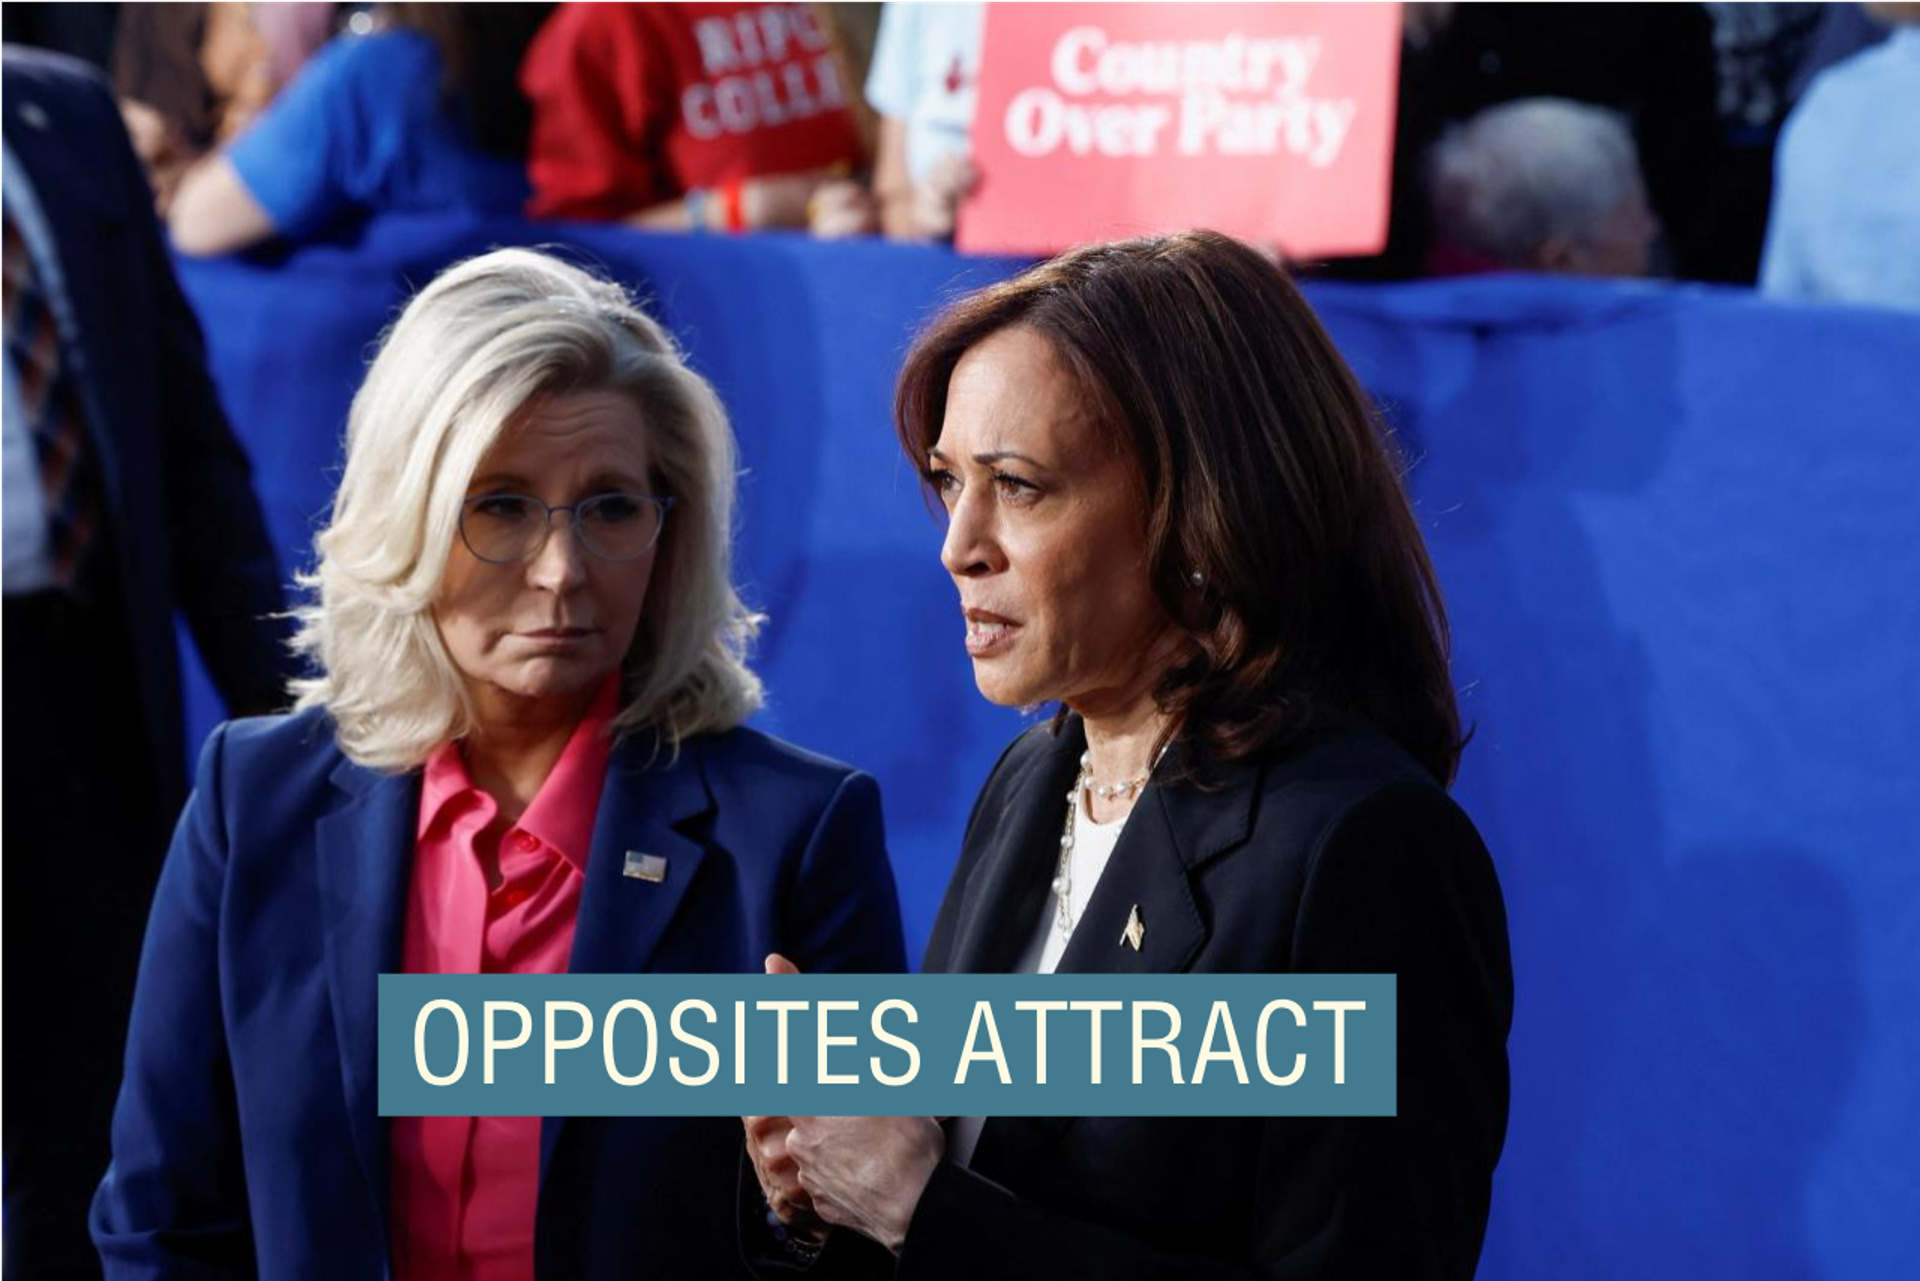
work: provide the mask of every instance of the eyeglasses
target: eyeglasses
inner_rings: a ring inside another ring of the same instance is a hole
[[[467,499],[462,506],[459,528],[462,540],[475,557],[490,564],[503,565],[522,563],[536,557],[545,545],[556,513],[569,512],[573,531],[583,550],[599,559],[614,562],[637,560],[655,546],[675,499],[635,493],[611,492],[595,495],[571,505],[551,506],[536,497],[518,494],[489,494]]]

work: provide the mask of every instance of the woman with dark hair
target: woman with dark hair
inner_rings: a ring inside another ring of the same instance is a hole
[[[175,247],[196,256],[234,252],[276,236],[297,240],[336,231],[343,225],[383,212],[461,211],[515,216],[531,194],[525,169],[532,110],[516,84],[519,62],[552,4],[382,4],[376,30],[339,36],[320,51],[245,132],[218,152],[202,158],[180,179],[167,216]]]
[[[1447,794],[1463,742],[1448,673],[1446,624],[1437,584],[1396,469],[1357,384],[1296,288],[1260,254],[1216,234],[1199,232],[1085,248],[960,301],[914,347],[898,385],[898,432],[947,516],[942,558],[958,589],[978,687],[994,703],[1061,707],[1011,745],[984,785],[922,967],[928,972],[1389,972],[1399,975],[1399,1043],[1408,1050],[1394,1118],[1123,1119],[748,1118],[749,1152],[772,1213],[761,1260],[805,1255],[817,1269],[915,1277],[1471,1277],[1477,1261],[1506,1120],[1511,982],[1502,894],[1476,830]]]

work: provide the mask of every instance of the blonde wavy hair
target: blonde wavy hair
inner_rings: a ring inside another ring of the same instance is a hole
[[[542,397],[591,392],[625,393],[640,410],[660,491],[674,498],[639,627],[625,658],[618,732],[652,728],[670,753],[688,736],[735,727],[762,703],[762,687],[746,661],[761,620],[742,605],[730,579],[731,526],[736,476],[736,442],[713,388],[686,366],[673,340],[619,286],[538,251],[505,248],[451,266],[415,297],[388,332],[349,413],[345,466],[328,525],[316,538],[317,566],[298,580],[312,599],[298,611],[296,646],[320,674],[294,683],[298,709],[323,707],[331,714],[342,751],[360,765],[396,772],[419,767],[438,744],[464,737],[474,728],[474,708],[431,614],[468,486],[482,459],[529,404]]]

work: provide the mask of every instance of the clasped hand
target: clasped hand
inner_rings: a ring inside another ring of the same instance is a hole
[[[923,1191],[944,1154],[945,1134],[931,1117],[747,1117],[743,1118],[749,1155],[768,1204],[793,1233],[815,1241],[824,1239],[828,1224],[853,1229],[898,1253]],[[767,973],[799,973],[792,963],[777,954],[767,957]]]

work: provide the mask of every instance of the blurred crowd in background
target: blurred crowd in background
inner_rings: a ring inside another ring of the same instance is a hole
[[[786,227],[826,237],[950,238],[957,205],[981,179],[967,156],[986,4],[16,4],[6,9],[5,39],[63,49],[109,73],[177,249],[190,254],[228,253],[266,240],[340,237],[377,212],[452,210],[627,222],[640,227],[722,234]],[[1389,244],[1372,258],[1298,264],[1305,272],[1384,281],[1509,269],[1753,284],[1779,296],[1920,306],[1920,131],[1897,124],[1920,116],[1920,4],[1407,4],[1405,10]]]

